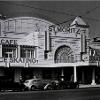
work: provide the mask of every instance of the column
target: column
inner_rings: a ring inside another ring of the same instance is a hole
[[[16,59],[18,55],[18,49],[16,45],[16,57],[15,55]]]
[[[62,67],[61,72],[61,81],[64,81],[64,71]]]
[[[77,82],[77,75],[76,66],[74,66],[74,82]]]
[[[31,56],[32,52],[31,54],[32,50],[28,51],[30,52],[30,58],[32,58],[32,54]]]
[[[36,47],[34,51],[34,58],[38,60],[38,47]]]
[[[96,85],[95,80],[95,67],[93,67],[92,74],[92,81],[91,85]]]
[[[2,43],[0,46],[0,57],[2,57]]]
[[[18,53],[17,57],[20,58],[20,45],[18,45],[17,51],[18,49]]]
[[[25,57],[28,58],[28,50],[26,49],[25,53]]]
[[[36,48],[35,48],[33,49],[32,50],[32,58],[35,58],[36,59],[35,55],[36,55],[35,51],[36,53]]]

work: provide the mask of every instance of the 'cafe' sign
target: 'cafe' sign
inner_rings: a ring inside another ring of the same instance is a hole
[[[0,39],[0,44],[7,44],[9,45],[14,44],[12,45],[17,45],[17,40],[7,39],[9,40],[5,39]]]

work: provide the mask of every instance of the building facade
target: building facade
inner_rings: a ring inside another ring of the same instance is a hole
[[[100,47],[98,38],[90,39],[89,36],[89,27],[80,17],[76,17],[74,21],[71,23],[69,27],[62,27],[54,24],[48,21],[32,17],[18,17],[16,18],[12,18],[4,20],[1,20],[0,27],[1,27],[0,34],[0,76],[6,76],[15,82],[19,82],[19,79],[21,75],[23,79],[24,80],[35,77],[45,79],[56,79],[61,78],[68,81],[72,81],[76,82],[77,81],[81,83],[91,84],[94,85],[99,82],[100,75],[99,72],[100,71],[99,66],[99,53]]]

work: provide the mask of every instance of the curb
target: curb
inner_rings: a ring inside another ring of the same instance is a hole
[[[94,85],[88,84],[90,85],[79,85],[79,88],[90,88],[97,87],[95,88],[100,87],[100,85]]]

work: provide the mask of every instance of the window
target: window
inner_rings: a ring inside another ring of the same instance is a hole
[[[15,20],[9,20],[9,24],[8,28],[9,26],[9,31],[12,32],[16,31],[15,30]]]
[[[35,48],[29,47],[21,47],[21,57],[24,58],[35,58]]]
[[[10,57],[11,58],[16,57],[16,46],[8,45],[3,45],[2,48],[2,56],[6,58]]]
[[[62,46],[58,48],[55,54],[55,63],[70,63],[74,62],[74,57],[73,52],[71,48],[67,46]]]

